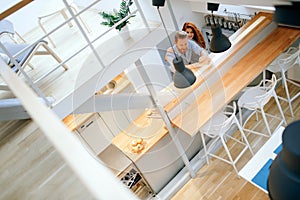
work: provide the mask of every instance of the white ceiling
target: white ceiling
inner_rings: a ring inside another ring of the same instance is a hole
[[[291,1],[287,0],[187,0],[191,2],[208,3],[206,2],[215,3],[225,4],[234,5],[239,5],[243,6],[247,5],[262,6],[266,6],[283,5],[290,5],[291,3]],[[300,1],[300,0],[294,0],[296,1]]]

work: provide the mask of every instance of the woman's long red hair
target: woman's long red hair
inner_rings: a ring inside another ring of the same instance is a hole
[[[201,32],[194,23],[190,22],[185,22],[182,29],[184,31],[186,31],[187,28],[191,28],[193,30],[194,34],[193,40],[199,44],[202,48],[206,49],[206,44],[203,36]]]

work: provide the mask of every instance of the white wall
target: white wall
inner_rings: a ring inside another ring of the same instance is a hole
[[[180,30],[181,29],[183,24],[187,21],[190,21],[196,24],[200,28],[204,21],[204,19],[202,19],[202,15],[200,13],[192,12],[192,9],[191,4],[188,3],[188,2],[180,0],[175,0],[177,1],[172,1],[172,7],[174,11]]]
[[[224,4],[220,4],[218,10],[219,11],[214,11],[214,14],[217,15],[226,17],[228,15],[225,11],[229,12],[242,14],[241,17],[246,17],[244,18],[249,19],[244,15],[253,15],[256,13],[261,11],[266,12],[274,12],[275,8],[273,7],[252,6],[242,5],[234,5]],[[207,3],[199,2],[190,2],[191,6],[191,10],[197,13],[201,13],[205,15],[207,14],[211,14],[211,12],[207,10]]]

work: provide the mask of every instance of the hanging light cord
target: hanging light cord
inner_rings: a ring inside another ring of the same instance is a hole
[[[215,19],[214,18],[213,11],[212,9],[211,13],[214,25],[216,26]]]
[[[175,50],[172,43],[168,33],[167,30],[167,29],[164,22],[159,9],[159,6],[157,6],[157,9],[161,20],[166,33],[170,44],[172,49],[173,49],[173,52],[175,56],[176,60],[178,60],[178,58],[175,52]]]

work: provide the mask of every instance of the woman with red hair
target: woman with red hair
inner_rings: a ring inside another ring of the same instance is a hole
[[[188,38],[195,41],[198,45],[204,49],[206,49],[206,44],[203,36],[201,32],[194,23],[190,22],[185,22],[182,28],[182,30],[188,33]]]

